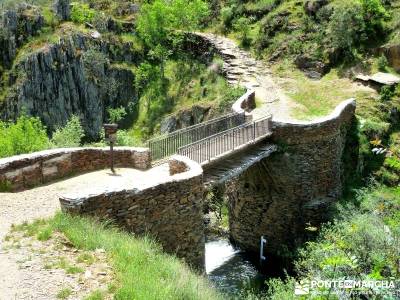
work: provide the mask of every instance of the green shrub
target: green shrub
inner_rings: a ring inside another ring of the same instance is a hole
[[[123,120],[127,114],[126,109],[122,106],[118,108],[108,108],[107,110],[109,117],[110,124],[111,123],[117,123]]]
[[[235,21],[235,22],[233,26],[236,31],[237,33],[238,31],[238,37],[240,41],[241,46],[245,47],[249,47],[251,43],[251,38],[249,37],[250,27],[250,20],[244,17],[242,17]]]
[[[351,53],[354,47],[360,43],[361,41],[366,39],[365,32],[365,27],[366,25],[362,13],[362,5],[358,2],[353,2],[343,1],[339,3],[341,4],[336,6],[332,15],[328,28],[332,42],[333,47],[344,50],[346,52]]]
[[[82,138],[84,137],[84,131],[82,127],[78,116],[72,116],[71,118],[64,127],[60,127],[54,132],[51,140],[52,146],[57,148],[70,147],[76,147],[80,146]]]
[[[0,122],[0,157],[4,157],[37,151],[45,149],[49,146],[49,141],[47,136],[46,129],[42,124],[39,118],[29,117],[24,114],[17,119],[16,123]]]
[[[389,63],[385,55],[381,55],[378,59],[377,61],[378,69],[381,71],[386,71],[387,66],[388,68]]]
[[[233,6],[229,6],[227,7],[223,7],[221,10],[221,16],[222,22],[225,28],[226,29],[227,29],[231,28],[233,19],[234,19],[234,12],[235,8]]]
[[[77,2],[73,2],[72,4],[71,15],[71,20],[74,22],[82,24],[83,23],[87,22],[91,23],[96,15],[96,11],[90,8],[88,4],[84,3]]]

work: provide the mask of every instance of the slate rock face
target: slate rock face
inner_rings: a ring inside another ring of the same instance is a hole
[[[70,12],[71,14],[70,7],[70,0],[55,0],[53,5],[53,9],[55,13],[60,19],[61,20],[65,21],[70,19]]]
[[[382,50],[383,52],[387,58],[391,67],[393,67],[396,71],[400,71],[400,44],[395,45],[385,46]]]
[[[17,64],[15,72],[16,76],[9,83],[11,92],[9,92],[6,99],[0,105],[0,117],[7,120],[16,119],[23,110],[30,115],[39,116],[50,132],[54,131],[57,127],[66,123],[72,115],[79,115],[86,134],[89,139],[97,139],[103,123],[106,119],[105,112],[108,107],[125,106],[132,102],[136,101],[136,94],[134,88],[134,75],[131,70],[113,66],[110,62],[121,59],[131,63],[135,58],[122,44],[119,51],[112,52],[109,44],[101,40],[94,39],[87,35],[76,34],[60,39],[59,43],[52,45],[47,45]],[[85,63],[86,55],[91,48],[95,54],[91,61]]]
[[[211,107],[209,106],[193,105],[190,109],[186,109],[179,112],[174,115],[170,115],[162,120],[160,126],[160,130],[162,134],[168,133],[190,126],[197,124],[202,122],[208,118],[210,114]]]
[[[44,24],[44,19],[40,12],[40,9],[35,6],[27,4],[20,4],[14,9],[5,11],[0,17],[0,65],[3,69],[10,67],[15,57],[16,57],[17,49],[19,47],[31,37],[37,34]]]

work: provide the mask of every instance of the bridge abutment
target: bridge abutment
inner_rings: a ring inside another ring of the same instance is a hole
[[[305,228],[309,226],[316,226],[323,221],[327,220],[329,209],[342,195],[346,168],[344,158],[347,152],[346,143],[350,129],[354,121],[355,102],[350,100],[340,104],[330,116],[319,122],[305,124],[293,124],[277,122],[273,122],[273,131],[272,142],[279,145],[279,151],[253,165],[240,175],[226,184],[230,216],[230,234],[232,239],[244,249],[255,252],[259,250],[260,237],[265,236],[267,240],[266,253],[280,256],[288,250],[293,249],[302,243],[306,233]]]

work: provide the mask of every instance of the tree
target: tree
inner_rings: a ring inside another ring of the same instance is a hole
[[[160,68],[163,77],[165,62],[172,53],[169,48],[168,43],[169,33],[173,30],[189,31],[195,29],[199,24],[202,18],[206,16],[208,12],[208,5],[202,0],[155,0],[155,2],[143,4],[136,25],[137,31],[140,37],[151,50],[149,53],[152,58],[160,62]]]

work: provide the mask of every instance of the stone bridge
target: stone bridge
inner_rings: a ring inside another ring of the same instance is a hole
[[[247,121],[232,128],[204,138],[207,150],[190,151],[199,141],[179,146],[177,152],[191,156],[200,157],[199,163],[181,155],[169,157],[163,164],[151,167],[151,150],[144,148],[116,148],[115,161],[118,168],[132,168],[136,171],[127,175],[121,170],[121,178],[110,173],[110,183],[100,185],[95,181],[86,188],[59,195],[62,210],[69,212],[96,216],[101,219],[110,219],[128,231],[138,234],[150,234],[162,244],[165,250],[184,258],[192,265],[201,268],[204,263],[204,239],[203,200],[208,187],[218,185],[224,187],[229,206],[230,237],[245,250],[258,251],[260,235],[267,238],[267,254],[279,255],[286,249],[291,249],[303,242],[305,226],[316,225],[325,220],[329,206],[340,198],[346,174],[346,156],[351,150],[347,137],[354,118],[355,101],[348,100],[339,105],[332,114],[321,121],[301,124],[276,122],[268,118],[261,120],[257,128],[257,121]],[[52,182],[70,176],[106,168],[109,160],[109,150],[101,148],[74,148],[52,150],[0,159],[0,189],[16,192]],[[229,141],[221,145],[211,142],[217,137]],[[237,132],[235,143],[232,137],[232,130]],[[199,156],[199,152],[207,154],[206,158]]]

